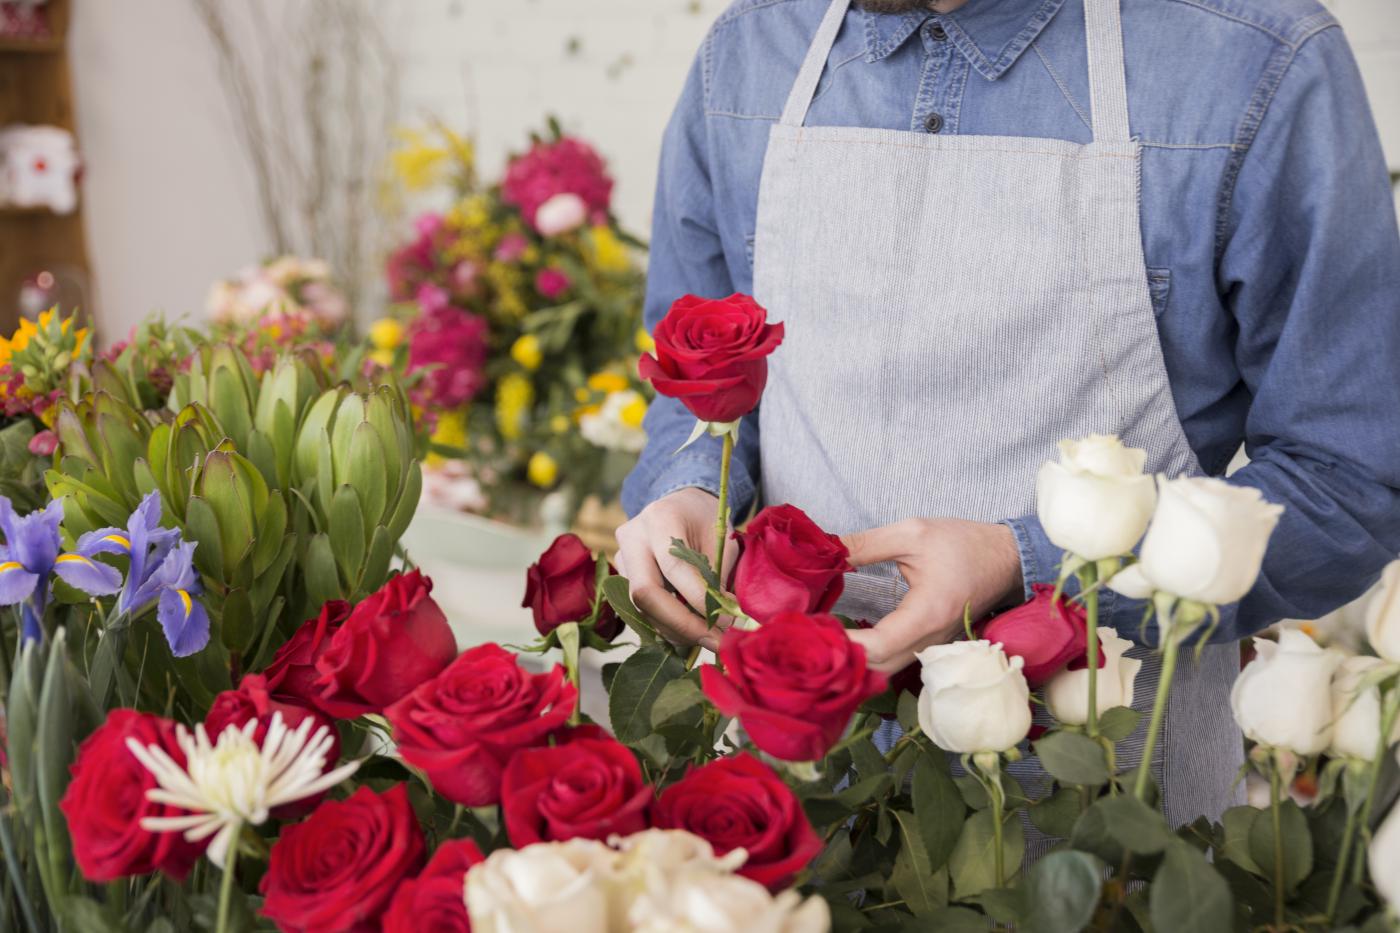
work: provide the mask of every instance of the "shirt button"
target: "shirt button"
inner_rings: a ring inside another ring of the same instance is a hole
[[[946,41],[949,36],[941,23],[934,22],[929,29],[929,37],[936,41]]]
[[[924,124],[927,131],[934,134],[939,133],[944,124],[944,119],[939,113],[935,112],[928,115]]]

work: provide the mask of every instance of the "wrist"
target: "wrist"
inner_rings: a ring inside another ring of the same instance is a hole
[[[994,565],[997,569],[996,577],[1001,588],[997,596],[995,609],[1000,610],[1015,607],[1025,602],[1026,584],[1022,559],[1022,550],[1013,529],[1006,524],[993,525],[994,549]]]

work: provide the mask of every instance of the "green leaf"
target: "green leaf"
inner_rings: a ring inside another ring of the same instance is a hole
[[[207,501],[197,496],[191,496],[187,503],[185,521],[185,537],[197,543],[193,557],[194,565],[204,574],[215,579],[223,579],[224,569],[221,536],[217,517]]]
[[[387,581],[389,565],[393,555],[395,541],[387,528],[381,525],[375,529],[362,568],[362,574],[356,588],[358,594],[368,594],[377,590]]]
[[[1083,734],[1065,731],[1054,731],[1033,744],[1034,752],[1040,759],[1045,770],[1063,784],[1091,786],[1101,786],[1109,780],[1110,775],[1103,747],[1096,741]]]
[[[1127,707],[1114,707],[1104,712],[1098,719],[1098,725],[1100,734],[1111,741],[1118,742],[1125,739],[1135,731],[1143,715],[1140,711]]]
[[[1090,806],[1078,820],[1071,835],[1071,844],[1073,848],[1094,853],[1111,864],[1121,858],[1123,850],[1144,855],[1159,853],[1175,839],[1162,815],[1134,797],[1127,796],[1101,798]]]
[[[22,819],[32,818],[34,802],[35,760],[39,697],[43,674],[44,646],[31,642],[21,647],[12,676],[6,710],[10,769],[17,816]]]
[[[664,685],[651,710],[651,721],[654,728],[669,724],[699,725],[703,719],[705,698],[699,686],[691,676],[686,676]]]
[[[1151,923],[1155,933],[1228,933],[1232,929],[1233,899],[1224,878],[1211,867],[1202,853],[1184,841],[1174,840],[1166,849],[1165,858],[1152,880],[1149,898]]]
[[[360,500],[354,489],[348,485],[342,485],[333,495],[328,516],[328,528],[332,550],[341,572],[341,578],[352,583],[358,579],[365,555],[367,534],[365,519]]]
[[[415,514],[421,497],[422,479],[421,465],[416,460],[411,462],[404,476],[403,485],[387,525],[391,538],[395,541],[399,540],[407,529]]]
[[[266,505],[258,519],[258,529],[251,558],[255,574],[262,574],[273,562],[281,549],[282,541],[287,529],[288,517],[286,504],[280,493],[269,497]]]
[[[623,576],[611,576],[602,583],[602,590],[604,598],[626,625],[638,634],[643,646],[658,644],[658,636],[655,628],[652,624],[633,603],[630,597],[630,582]]]
[[[260,629],[256,619],[248,592],[241,589],[236,589],[229,592],[223,602],[220,619],[222,643],[232,652],[240,655],[247,651]]]
[[[949,861],[949,865],[956,899],[961,900],[997,886],[995,874],[995,844],[993,812],[989,809],[975,811],[965,823]],[[1019,868],[1024,854],[1024,834],[1020,818],[1014,812],[1004,823],[1004,858],[1005,880],[1009,882]]]
[[[1028,810],[1029,817],[1034,825],[1049,837],[1069,838],[1081,811],[1081,792],[1073,787],[1060,787],[1052,794],[1033,803]]]
[[[1086,928],[1092,919],[1099,900],[1102,879],[1106,870],[1103,862],[1086,853],[1074,851],[1057,851],[1044,856],[1032,866],[1027,874],[1023,890],[1026,905],[1025,920],[1021,928],[1027,933],[1076,933]]]
[[[1265,874],[1250,854],[1250,842],[1253,825],[1264,812],[1252,806],[1245,805],[1229,809],[1222,815],[1222,821],[1224,840],[1222,850],[1223,856],[1246,871],[1259,875]]]
[[[347,473],[347,482],[360,498],[360,505],[367,522],[372,526],[379,524],[386,520],[387,484],[391,482],[397,484],[398,478],[397,470],[390,478],[387,474],[387,455],[377,430],[368,421],[360,423],[354,430],[348,452]]]
[[[319,607],[329,600],[342,598],[343,593],[337,573],[335,559],[329,538],[326,534],[322,533],[311,536],[302,566],[303,576],[310,604],[315,607]]]
[[[1304,813],[1292,799],[1286,799],[1280,804],[1279,813],[1283,860],[1284,890],[1291,892],[1311,873],[1313,862],[1313,842]],[[1272,884],[1275,876],[1275,834],[1271,812],[1263,809],[1252,824],[1249,837],[1249,854],[1265,878]]]
[[[915,766],[912,783],[912,798],[914,813],[930,864],[934,868],[942,867],[947,861],[957,843],[967,813],[967,809],[956,785],[948,773],[937,767],[926,758],[921,758]]]
[[[642,741],[651,733],[651,714],[653,706],[668,683],[685,676],[685,666],[669,649],[660,647],[643,647],[623,662],[613,679],[609,697],[610,720],[615,736],[622,742],[630,744]]]
[[[920,729],[918,717],[918,697],[908,691],[901,691],[897,699],[896,708],[898,722],[906,735],[914,733]]]
[[[942,867],[935,868],[925,847],[919,822],[913,813],[895,811],[894,815],[899,824],[902,845],[894,864],[891,876],[892,885],[915,916],[923,917],[948,904],[948,872]]]

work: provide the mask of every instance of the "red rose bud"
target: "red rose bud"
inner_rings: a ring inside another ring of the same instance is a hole
[[[336,718],[349,718],[379,712],[443,670],[457,655],[455,639],[444,615],[430,595],[432,583],[417,570],[391,578],[383,587],[354,608],[316,661],[318,698],[317,706]]]
[[[1087,622],[1083,608],[1067,599],[1061,599],[1057,605],[1053,599],[1054,587],[1036,583],[1033,600],[993,618],[981,629],[980,637],[995,644],[1000,644],[1007,656],[1018,656],[1024,659],[1023,675],[1032,689],[1041,686],[1073,660],[1085,654],[1087,643]]]
[[[424,771],[436,792],[455,803],[471,807],[494,805],[500,800],[502,772],[513,754],[522,748],[543,745],[551,733],[563,726],[575,706],[577,689],[566,681],[564,669],[558,665],[548,674],[533,674],[521,668],[515,655],[492,643],[467,650],[435,678],[426,682],[385,710],[400,754],[410,764]]]
[[[98,883],[160,871],[182,881],[208,842],[188,843],[180,832],[150,832],[140,827],[143,818],[181,816],[187,811],[147,800],[146,792],[158,786],[154,777],[134,756],[125,743],[132,737],[144,746],[158,745],[181,767],[186,759],[176,740],[174,722],[127,708],[110,711],[105,722],[84,740],[70,769],[71,779],[58,807],[65,816],[76,862],[87,880]]]
[[[540,841],[560,841],[576,837],[603,840],[614,834],[626,836],[647,827],[646,810],[653,796],[630,749],[613,739],[574,738],[562,745],[521,750],[511,759],[502,779],[501,797],[503,820],[511,843],[516,849]]]
[[[397,889],[423,866],[425,847],[423,835],[409,802],[406,785],[399,783],[380,796],[364,785],[347,799],[325,801],[303,822],[286,826],[270,851],[267,870],[258,888],[265,898],[260,912],[283,930],[332,933],[380,929],[380,921]]]
[[[840,622],[832,616],[785,613],[773,617],[759,629],[751,631],[726,630],[718,651],[725,671],[708,664],[701,669],[703,692],[723,714],[739,719],[744,730],[759,749],[779,759],[789,761],[819,761],[840,738],[858,707],[868,698],[886,689],[886,676],[868,669],[864,649],[850,640]]]
[[[427,930],[436,933],[469,933],[470,925],[464,898],[465,875],[470,868],[483,860],[483,855],[472,840],[460,839],[442,843],[432,857],[424,871],[415,879],[401,883],[382,921],[382,933],[420,933]]]
[[[738,873],[777,891],[789,886],[793,878],[821,852],[823,845],[806,816],[796,795],[771,768],[745,752],[692,769],[685,777],[662,792],[653,810],[652,827],[686,830],[709,841],[719,856],[739,847],[747,851],[748,857]]]
[[[305,621],[287,642],[280,647],[263,673],[269,692],[273,698],[283,702],[298,702],[320,709],[320,691],[315,682],[319,676],[315,663],[328,647],[332,635],[338,630],[350,613],[349,603],[339,600],[332,600],[324,604],[316,618]]]
[[[580,538],[573,534],[565,534],[558,537],[527,571],[527,583],[522,606],[531,610],[537,631],[542,635],[547,635],[560,625],[570,622],[584,622],[591,616],[596,594],[596,566],[594,556]],[[622,630],[622,624],[610,606],[604,601],[594,630],[600,637],[611,641]]]
[[[784,333],[783,323],[767,324],[766,311],[749,296],[736,294],[724,299],[704,299],[690,294],[676,301],[654,330],[655,356],[643,355],[638,365],[641,377],[650,381],[658,394],[679,399],[701,422],[728,423],[739,419],[756,408],[767,381],[767,358],[782,341]]]
[[[735,595],[744,612],[761,623],[783,612],[824,613],[831,609],[842,593],[845,573],[854,569],[848,562],[849,552],[838,536],[827,534],[800,509],[790,504],[764,508],[743,531],[735,534],[742,547],[734,578]]]

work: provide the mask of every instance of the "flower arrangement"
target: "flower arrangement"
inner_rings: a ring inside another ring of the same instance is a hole
[[[393,164],[403,186],[410,190],[447,187],[453,200],[447,210],[418,216],[412,238],[390,255],[385,270],[394,313],[370,328],[367,353],[371,365],[400,373],[434,435],[428,490],[439,502],[526,523],[535,521],[542,497],[557,491],[570,514],[591,494],[611,502],[646,439],[640,424],[646,409],[646,385],[634,377],[636,348],[650,345],[640,326],[642,278],[632,253],[641,244],[620,229],[609,210],[613,181],[593,147],[551,125],[548,133],[510,160],[498,185],[478,181],[473,145],[445,128],[405,135],[405,145],[394,153]]]
[[[137,412],[102,389],[59,403],[60,458],[49,482],[63,497],[35,512],[1,511],[0,594],[18,609],[4,636],[21,644],[6,677],[8,806],[0,815],[7,874],[0,905],[16,928],[370,930],[778,931],[1028,928],[1075,930],[1385,929],[1400,892],[1400,820],[1387,761],[1400,731],[1400,568],[1391,571],[1367,621],[1374,657],[1345,658],[1293,629],[1264,642],[1234,688],[1234,714],[1256,746],[1248,765],[1270,779],[1270,804],[1172,828],[1159,809],[1150,763],[1178,660],[1253,583],[1279,509],[1218,480],[1144,478],[1142,454],[1102,435],[1065,443],[1040,478],[1041,513],[1051,538],[1066,548],[1062,581],[1018,609],[968,624],[967,639],[922,650],[914,667],[891,677],[873,669],[834,607],[850,562],[845,546],[794,506],[774,503],[733,534],[721,494],[713,559],[677,543],[672,554],[695,570],[718,651],[712,660],[668,644],[631,598],[629,582],[573,536],[560,537],[527,572],[523,597],[541,637],[520,650],[487,643],[461,651],[425,577],[407,565],[392,575],[376,556],[399,528],[391,493],[407,458],[406,399],[322,385],[316,363],[287,357],[256,381],[236,347],[203,348],[173,383],[164,415]],[[750,298],[680,303],[643,371],[698,413],[698,429],[730,439],[758,401],[783,333]],[[1098,626],[1096,594],[1106,586],[1147,602],[1164,665],[1149,717],[1131,710],[1139,664],[1117,632]],[[623,626],[636,634],[637,650],[603,668],[609,728],[583,713],[582,651],[611,652]],[[1024,787],[1006,765],[1034,754],[1050,777],[1045,787]],[[1305,808],[1285,792],[1300,769],[1317,768],[1316,798]],[[1041,694],[1058,722],[1032,738],[1031,696]],[[1027,824],[1059,843],[1036,861],[1027,859]],[[717,575],[726,546],[740,549],[730,591]],[[563,663],[544,667],[522,655],[559,650]],[[1136,761],[1122,745],[1135,732],[1147,746]],[[713,349],[703,360],[685,357],[686,345]]]
[[[329,265],[322,260],[286,255],[244,268],[232,279],[215,281],[206,300],[206,312],[216,338],[240,341],[256,372],[263,372],[283,350],[312,347],[329,359],[336,337],[349,318],[347,298],[333,282]]]

